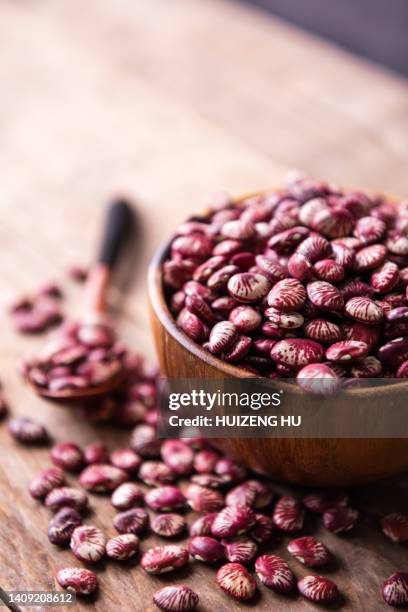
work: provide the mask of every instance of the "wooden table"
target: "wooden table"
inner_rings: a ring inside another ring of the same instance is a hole
[[[42,341],[18,336],[11,330],[5,312],[10,300],[50,279],[62,280],[67,263],[91,261],[99,231],[103,205],[111,193],[123,190],[137,200],[143,221],[144,237],[134,269],[133,285],[122,300],[122,333],[129,343],[152,356],[146,306],[145,269],[153,250],[186,215],[200,208],[204,196],[222,188],[237,194],[276,184],[289,167],[300,167],[320,177],[406,195],[408,88],[406,82],[263,14],[224,0],[151,0],[25,1],[0,1],[0,169],[0,218],[1,338],[0,373],[13,413],[32,415],[47,424],[55,439],[72,439],[81,444],[100,437],[112,446],[126,441],[127,435],[108,428],[97,429],[78,420],[68,411],[35,398],[20,382],[15,367],[18,355]],[[0,586],[4,589],[51,589],[55,570],[73,562],[69,552],[56,550],[46,538],[47,512],[28,497],[27,484],[33,475],[48,463],[48,450],[29,450],[15,445],[2,425],[0,429]],[[407,508],[407,480],[378,486],[356,493],[355,503],[371,511],[351,537],[342,539],[325,534],[323,538],[339,559],[334,575],[345,597],[340,607],[345,610],[383,610],[378,594],[378,584],[396,569],[407,569],[406,549],[388,542],[375,524],[383,511]],[[147,578],[139,567],[108,564],[98,569],[102,593],[95,602],[78,604],[77,609],[149,611],[154,590],[168,579]],[[213,571],[198,562],[193,576],[190,570],[176,577],[200,590],[202,610],[232,611],[248,609],[226,597],[215,587]],[[311,610],[315,608],[298,598],[284,599],[262,588],[256,610]],[[95,497],[93,523],[106,527],[114,513],[108,501]],[[66,311],[75,312],[80,290],[69,285]],[[307,572],[292,561],[298,576]],[[277,542],[274,551],[284,550],[284,542]],[[143,550],[154,540],[143,541]]]

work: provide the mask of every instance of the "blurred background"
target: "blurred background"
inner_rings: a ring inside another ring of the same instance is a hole
[[[79,6],[69,0],[0,0],[0,104],[1,146],[0,221],[2,297],[6,302],[16,295],[16,286],[35,287],[46,276],[58,275],[67,262],[87,263],[93,257],[103,206],[110,195],[122,191],[135,199],[142,214],[144,244],[135,267],[140,278],[129,298],[128,314],[145,330],[148,323],[145,301],[145,269],[154,249],[184,217],[200,209],[205,196],[222,189],[239,194],[279,184],[288,168],[297,168],[340,183],[407,196],[407,154],[408,84],[402,73],[407,69],[406,37],[407,5],[405,0],[372,3],[365,0],[328,3],[324,0],[262,0],[243,2],[231,0],[89,0]]]

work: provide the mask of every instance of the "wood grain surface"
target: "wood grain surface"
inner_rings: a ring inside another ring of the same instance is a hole
[[[39,345],[41,339],[16,336],[5,313],[12,299],[48,280],[64,280],[66,264],[91,261],[97,243],[104,204],[111,193],[126,192],[138,203],[144,233],[133,252],[131,284],[124,293],[112,293],[112,304],[120,308],[120,331],[128,343],[153,358],[147,307],[145,274],[148,261],[156,247],[185,216],[200,208],[205,195],[223,189],[239,194],[277,184],[288,167],[298,167],[335,181],[406,194],[408,91],[407,82],[257,12],[225,0],[138,0],[90,0],[81,4],[67,0],[0,0],[0,239],[1,325],[0,376],[13,413],[31,415],[46,423],[56,440],[72,439],[82,444],[100,437],[112,447],[125,442],[128,434],[86,424],[76,412],[35,398],[22,384],[15,370],[19,355]],[[73,562],[69,552],[56,550],[46,539],[47,511],[29,498],[26,484],[48,461],[48,451],[21,448],[10,439],[3,424],[0,428],[0,588],[5,589],[51,589],[55,570]],[[407,569],[406,548],[388,542],[378,529],[378,519],[387,509],[407,509],[408,481],[375,485],[355,493],[354,503],[369,511],[353,536],[339,539],[312,525],[339,559],[332,573],[345,597],[338,607],[345,610],[384,610],[378,592],[380,582],[397,569]],[[76,610],[148,612],[153,610],[152,592],[170,578],[148,578],[136,564],[124,567],[108,562],[97,569],[102,591],[96,601],[78,603]],[[251,608],[231,600],[215,587],[213,570],[196,562],[193,569],[174,577],[196,588],[201,597],[200,611],[239,611]],[[298,597],[284,599],[263,589],[254,609],[291,611],[316,609]],[[111,534],[113,510],[107,500],[93,495],[94,514],[89,518]],[[68,282],[65,309],[73,316],[80,301],[80,290]],[[273,546],[273,552],[285,551],[285,539]],[[298,576],[305,575],[305,568],[291,562]],[[144,551],[154,540],[150,537],[141,544]]]

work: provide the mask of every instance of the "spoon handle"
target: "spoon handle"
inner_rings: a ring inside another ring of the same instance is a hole
[[[108,209],[103,236],[101,243],[99,258],[98,263],[112,269],[116,262],[120,251],[123,244],[130,233],[133,223],[133,213],[132,208],[129,203],[124,200],[115,200]]]
[[[111,279],[112,271],[116,263],[122,247],[131,232],[134,221],[133,211],[131,205],[123,200],[117,200],[112,203],[108,209],[97,262],[92,268],[89,274],[85,290],[85,315],[87,319],[101,315],[106,311],[105,295]]]

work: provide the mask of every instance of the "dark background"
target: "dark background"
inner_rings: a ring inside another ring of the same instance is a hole
[[[337,1],[323,0],[241,0],[248,3],[259,6],[310,31],[318,34],[360,55],[382,64],[402,73],[408,75],[408,0],[341,0]]]

